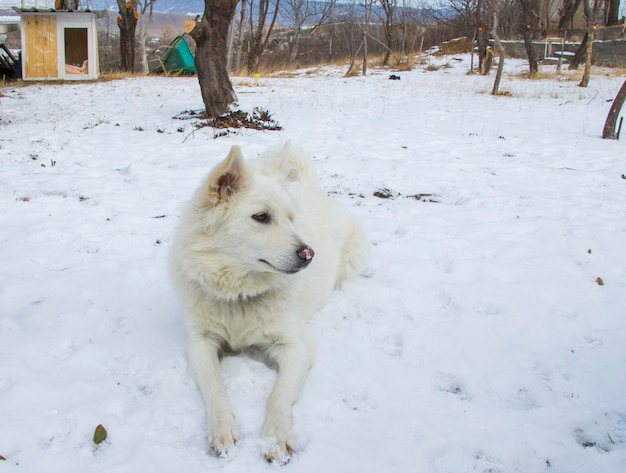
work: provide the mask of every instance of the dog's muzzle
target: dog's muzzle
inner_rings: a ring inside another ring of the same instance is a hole
[[[307,245],[303,245],[296,249],[297,259],[292,256],[285,258],[281,258],[278,262],[273,264],[264,259],[257,260],[281,273],[288,274],[294,274],[307,267],[313,259],[315,253],[313,249]]]

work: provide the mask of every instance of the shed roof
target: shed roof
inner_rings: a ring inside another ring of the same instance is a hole
[[[50,14],[59,13],[74,13],[78,14],[83,13],[96,13],[90,9],[70,10],[57,10],[53,8],[36,8],[38,7],[25,8],[13,7],[13,10],[19,13],[20,15],[24,13],[52,13]]]

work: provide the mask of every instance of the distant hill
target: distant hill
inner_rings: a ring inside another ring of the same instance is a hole
[[[159,13],[180,14],[198,14],[204,11],[204,0],[157,0],[154,6],[154,10]],[[115,0],[81,0],[81,6],[87,6],[95,10],[99,10],[110,9],[117,10],[117,5]]]

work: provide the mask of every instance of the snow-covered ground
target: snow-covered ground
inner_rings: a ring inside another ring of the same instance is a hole
[[[262,472],[282,469],[262,461],[259,433],[274,372],[256,361],[240,357],[224,359],[223,372],[240,427],[241,441],[226,459],[208,453],[204,406],[185,364],[185,328],[166,273],[166,255],[181,206],[208,171],[236,143],[249,157],[292,138],[313,154],[325,190],[352,208],[372,242],[372,260],[364,277],[342,289],[316,318],[318,357],[294,413],[297,452],[282,472],[444,473],[499,472],[619,473],[626,469],[626,144],[599,138],[606,115],[623,78],[596,68],[588,89],[577,88],[581,72],[533,82],[519,77],[525,63],[508,60],[499,98],[489,95],[494,77],[467,76],[468,57],[430,60],[443,68],[426,73],[424,64],[393,82],[387,72],[372,70],[368,77],[343,78],[340,69],[309,70],[288,78],[234,79],[242,109],[266,108],[285,129],[280,132],[240,131],[216,140],[210,127],[194,131],[193,123],[171,118],[182,111],[202,107],[196,78],[141,78],[89,84],[41,85],[0,89],[0,451],[0,472]],[[108,429],[108,441],[96,447],[91,438],[98,423]]]

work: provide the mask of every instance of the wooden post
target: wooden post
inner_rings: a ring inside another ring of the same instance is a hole
[[[560,74],[561,72],[563,58],[564,50],[565,37],[563,36],[561,40],[561,49],[557,65],[557,73]]]

